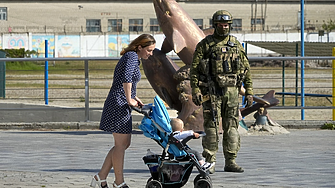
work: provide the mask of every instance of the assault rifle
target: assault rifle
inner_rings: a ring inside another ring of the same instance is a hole
[[[215,123],[216,126],[217,109],[216,102],[215,104],[215,99],[216,93],[214,80],[213,82],[210,74],[208,74],[207,77],[208,88],[209,94],[209,99],[211,103],[212,111],[212,119]]]
[[[244,81],[246,74],[248,70],[248,68],[246,68],[243,73],[239,74],[237,80],[238,78],[237,82],[237,86],[241,86],[243,81]]]
[[[211,104],[212,110],[212,121],[213,121],[216,128],[216,132],[217,140],[219,139],[218,134],[218,130],[219,128],[217,122],[217,113],[216,96],[216,89],[214,81],[212,79],[212,64],[211,59],[213,58],[210,58],[209,62],[208,60],[208,65],[206,68],[207,75],[207,79],[209,95],[209,99]],[[217,57],[220,58],[222,59],[222,57]]]

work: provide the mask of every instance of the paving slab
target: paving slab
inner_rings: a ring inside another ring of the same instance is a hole
[[[0,132],[0,187],[12,188],[49,187],[88,187],[92,176],[98,172],[108,151],[113,144],[113,138],[111,134],[96,130],[76,130],[36,131],[6,130]],[[237,161],[245,170],[244,174],[224,172],[221,141],[215,173],[211,175],[213,187],[230,187],[234,188],[243,187],[249,188],[268,187],[335,187],[334,175],[335,171],[335,132],[330,130],[308,129],[290,129],[290,134],[270,135],[241,135],[241,149],[238,155]],[[148,148],[157,153],[161,153],[162,149],[156,142],[144,136],[140,130],[133,130],[132,144],[126,152],[125,169],[125,179],[131,188],[143,188],[150,175],[149,170],[142,160]],[[201,139],[189,141],[190,147],[202,151]],[[193,179],[198,174],[195,167],[185,187],[193,187]],[[113,183],[113,169],[107,180]]]

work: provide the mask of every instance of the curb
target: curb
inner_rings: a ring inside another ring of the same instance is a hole
[[[62,129],[66,130],[75,129],[99,129],[99,122],[95,121],[97,122],[36,122],[28,123],[14,122],[4,123],[0,123],[0,130],[8,130],[12,129],[25,130],[34,130],[53,129]]]

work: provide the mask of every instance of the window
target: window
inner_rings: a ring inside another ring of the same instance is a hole
[[[5,7],[0,7],[0,20],[7,20],[7,8]]]
[[[232,31],[241,31],[242,29],[242,19],[233,19],[232,27]]]
[[[254,18],[252,19],[251,20],[251,25],[262,25],[264,21],[264,19],[262,18],[255,18],[257,19]]]
[[[199,28],[202,29],[203,29],[203,19],[193,19],[196,24],[196,26],[197,24]]]
[[[155,18],[151,18],[150,21],[150,31],[156,32],[160,31],[160,27],[157,19]]]
[[[143,19],[129,19],[129,31],[130,31],[140,32],[138,31],[142,32],[143,30]]]
[[[98,19],[87,19],[86,22],[86,32],[101,32],[101,21]]]
[[[122,30],[122,19],[109,19],[108,22],[108,32],[121,32]]]

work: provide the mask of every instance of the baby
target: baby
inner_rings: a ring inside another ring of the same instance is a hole
[[[200,135],[192,130],[184,131],[184,124],[182,120],[178,118],[172,118],[170,124],[171,124],[174,137],[180,141],[181,141],[189,136],[194,136],[195,138],[199,138]],[[207,170],[213,167],[215,163],[211,163],[205,162],[204,158],[201,156],[199,152],[188,147],[186,149],[188,153],[193,153],[201,166],[204,170]]]

